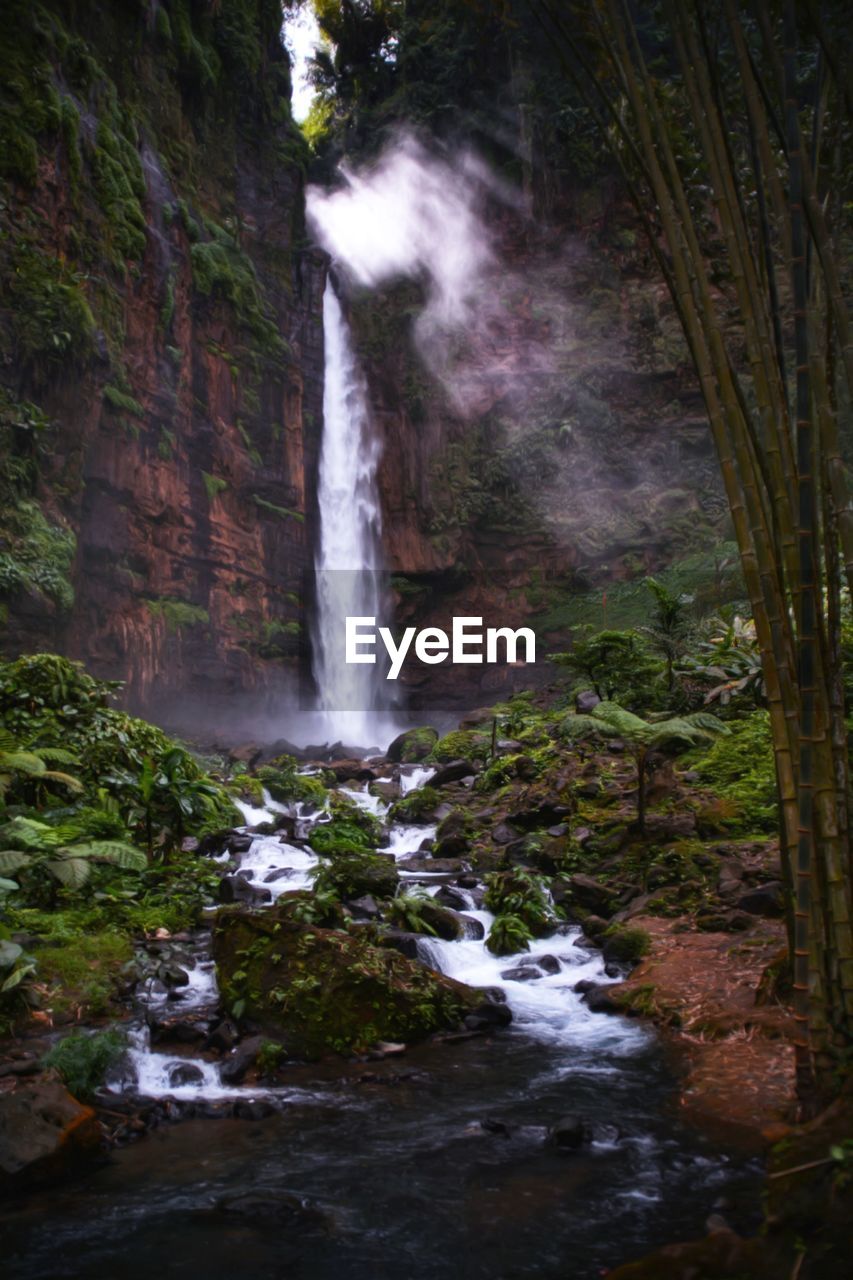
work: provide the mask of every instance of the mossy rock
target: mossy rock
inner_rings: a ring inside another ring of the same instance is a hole
[[[288,918],[288,911],[277,907],[257,914],[239,908],[220,912],[214,927],[213,950],[221,992],[231,1011],[282,1043],[290,1054],[314,1059],[332,1051],[346,1055],[361,1051],[380,1041],[415,1042],[439,1030],[453,1028],[482,1001],[482,995],[389,949],[376,946],[364,931],[347,932],[302,925]]]
[[[361,823],[349,814],[344,817],[335,817],[329,822],[315,826],[310,836],[311,847],[318,855],[330,857],[357,852],[371,852],[376,846],[377,841],[373,832],[369,833]]]
[[[396,763],[416,763],[425,759],[433,749],[438,739],[438,732],[430,726],[422,726],[405,731],[392,741],[386,752],[387,760]]]
[[[399,879],[396,863],[392,857],[363,850],[337,853],[329,864],[322,868],[315,880],[315,887],[318,892],[330,892],[341,900],[349,900],[369,894],[375,897],[392,897],[396,891]]]
[[[296,761],[291,757],[285,756],[257,768],[255,776],[269,792],[272,798],[280,803],[312,803],[320,808],[325,804],[327,797],[327,790],[318,778],[297,773]]]
[[[440,763],[446,763],[456,759],[484,759],[490,748],[491,736],[475,730],[453,730],[436,741],[430,753],[430,759]]]
[[[389,819],[392,823],[427,824],[433,820],[436,810],[443,801],[438,791],[428,785],[412,791],[395,802],[389,812]]]

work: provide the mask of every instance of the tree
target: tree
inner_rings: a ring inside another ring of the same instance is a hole
[[[566,652],[551,655],[551,660],[568,669],[571,673],[588,681],[597,695],[603,699],[619,697],[626,701],[640,689],[644,690],[657,669],[640,634],[633,630],[618,631],[606,629],[590,636],[587,628],[579,628],[572,641],[572,648]]]
[[[562,722],[561,733],[572,741],[590,736],[622,738],[635,762],[637,771],[637,802],[638,828],[641,835],[646,835],[646,795],[648,753],[677,743],[694,744],[708,738],[729,732],[727,726],[716,717],[708,713],[699,712],[658,721],[647,721],[613,702],[602,702],[595,707],[590,715],[570,715]]]
[[[653,611],[651,623],[641,628],[650,645],[664,659],[667,689],[671,692],[674,686],[674,664],[685,652],[692,628],[687,606],[689,598],[682,595],[675,595],[655,579],[650,577],[644,583],[653,596]]]
[[[646,228],[649,246],[672,298],[700,381],[732,517],[762,660],[783,821],[782,862],[791,893],[797,1081],[804,1110],[833,1094],[853,1032],[853,913],[850,833],[851,807],[840,655],[841,581],[853,586],[853,520],[839,438],[838,408],[853,393],[853,346],[832,219],[846,218],[844,195],[849,184],[850,92],[839,50],[845,46],[845,7],[839,3],[762,5],[666,0],[653,14],[616,0],[570,6],[533,0],[533,11],[559,47],[564,67],[587,100]]]

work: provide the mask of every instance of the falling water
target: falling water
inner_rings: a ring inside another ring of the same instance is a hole
[[[384,705],[384,669],[377,665],[345,663],[345,618],[352,616],[381,618],[383,611],[383,567],[381,547],[381,514],[375,481],[380,449],[371,425],[365,378],[355,356],[348,326],[330,278],[326,281],[323,304],[325,347],[324,396],[324,431],[320,458],[318,493],[320,520],[319,544],[315,558],[317,601],[314,646],[314,672],[327,733],[355,745],[367,746],[378,739],[376,712]]]

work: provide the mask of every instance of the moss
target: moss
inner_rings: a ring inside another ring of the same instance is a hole
[[[315,888],[318,895],[328,894],[342,901],[346,901],[369,894],[379,898],[393,897],[399,881],[394,858],[379,855],[363,848],[355,847],[347,850],[336,850],[330,863],[322,866],[315,878]]]
[[[441,803],[442,799],[440,793],[434,788],[427,785],[411,791],[406,795],[395,801],[388,816],[392,822],[413,823],[427,823],[431,821],[436,809]]]
[[[263,296],[253,263],[241,249],[233,235],[223,227],[209,223],[212,239],[192,244],[191,255],[194,288],[202,295],[223,300],[231,307],[239,324],[250,332],[259,350],[269,356],[281,358],[288,354],[288,349],[279,332],[268,304]]]
[[[406,763],[415,763],[425,759],[433,748],[438,739],[437,731],[430,726],[419,726],[406,731],[395,739],[388,747],[387,758],[393,762]]]
[[[104,400],[111,408],[119,412],[125,412],[137,417],[144,417],[144,409],[140,402],[121,388],[112,384],[107,384],[103,391]]]
[[[283,507],[267,500],[256,494],[252,494],[253,503],[261,509],[268,511],[282,519],[293,519],[300,523],[304,523],[304,514],[293,509]]]
[[[286,904],[258,914],[239,911],[220,911],[214,930],[214,954],[224,1000],[238,1016],[249,1018],[294,1054],[315,1058],[329,1051],[345,1054],[362,1051],[379,1041],[415,1041],[443,1028],[454,1027],[479,1000],[477,994],[388,949],[375,946],[368,935],[299,925],[289,919]]]
[[[202,471],[202,476],[205,489],[209,502],[213,502],[217,496],[228,488],[228,482],[222,477],[214,475],[206,471]]]
[[[83,288],[84,276],[70,269],[65,261],[28,241],[22,241],[14,245],[10,257],[7,284],[12,305],[12,334],[20,361],[33,367],[37,375],[45,367],[72,360],[85,361],[92,355],[96,324]]]
[[[491,743],[491,736],[476,730],[455,730],[438,739],[433,746],[429,758],[437,762],[448,762],[455,759],[484,759],[489,752]]]
[[[617,925],[611,925],[603,933],[605,959],[634,964],[649,952],[651,944],[650,936],[646,931],[640,928]]]
[[[288,756],[282,756],[267,764],[259,767],[256,772],[257,779],[266,787],[273,799],[282,803],[301,802],[310,802],[319,807],[325,805],[327,798],[326,790],[319,778],[298,774],[295,758]]]
[[[210,619],[208,611],[202,607],[180,601],[160,598],[145,600],[146,605],[153,616],[164,619],[168,633],[176,633],[187,627],[209,624]]]
[[[370,852],[376,848],[376,841],[356,822],[344,817],[337,817],[328,823],[316,826],[311,834],[311,846],[317,854],[328,857],[362,851]]]
[[[128,938],[112,932],[102,932],[76,937],[63,946],[41,947],[36,951],[39,981],[47,985],[46,1004],[56,1014],[102,1014],[108,1011],[122,978],[122,971],[132,958],[132,945]]]
[[[146,195],[145,181],[140,159],[135,145],[121,130],[102,119],[97,126],[95,146],[92,155],[92,167],[96,197],[105,215],[110,234],[112,259],[119,265],[126,258],[139,260],[144,256],[146,241],[146,224],[142,203]]]

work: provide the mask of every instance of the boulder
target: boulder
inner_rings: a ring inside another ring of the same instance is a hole
[[[228,755],[229,760],[234,763],[244,763],[251,769],[260,759],[263,753],[263,748],[259,745],[253,742],[249,742],[234,747],[229,750]]]
[[[468,760],[456,759],[439,767],[429,781],[431,787],[438,788],[474,775],[477,771],[476,767]]]
[[[200,1085],[203,1081],[203,1073],[200,1067],[190,1062],[175,1064],[169,1071],[169,1085],[172,1089],[184,1086]]]
[[[449,908],[455,911],[466,911],[469,906],[468,897],[457,889],[455,889],[448,885],[442,885],[438,892],[434,895],[434,901],[442,906]]]
[[[257,905],[272,902],[272,894],[269,890],[253,885],[244,876],[224,876],[220,881],[219,888],[219,901],[225,904],[242,903],[249,905]]]
[[[243,1080],[249,1070],[255,1063],[264,1043],[264,1036],[253,1036],[243,1040],[237,1044],[223,1060],[220,1067],[220,1077],[224,1084],[238,1084]]]
[[[588,875],[577,873],[568,879],[569,901],[586,911],[605,917],[612,915],[618,903],[618,895],[615,890]]]
[[[735,906],[737,910],[747,912],[752,915],[770,918],[778,918],[783,916],[785,911],[785,895],[783,885],[777,881],[772,881],[747,890],[736,899]]]
[[[374,795],[387,804],[391,804],[401,796],[401,790],[399,782],[389,779],[381,779],[371,783],[369,788],[370,794]]]
[[[173,962],[167,962],[158,966],[157,977],[167,988],[183,987],[189,985],[189,975],[185,969]]]
[[[395,763],[416,763],[424,759],[431,751],[439,736],[436,730],[429,726],[423,726],[410,729],[399,735],[392,741],[387,750],[386,755],[387,759]]]
[[[478,1031],[488,1031],[509,1026],[513,1019],[512,1012],[508,1004],[486,999],[464,1018],[465,1027],[469,1030]]]
[[[534,965],[523,965],[500,972],[501,978],[506,981],[528,981],[538,979],[542,977],[542,971]]]
[[[589,1142],[592,1136],[589,1128],[578,1116],[565,1116],[558,1121],[548,1130],[548,1143],[562,1153],[567,1153],[577,1150]]]
[[[606,985],[592,985],[583,995],[584,1001],[591,1011],[595,1012],[612,1013],[624,1012],[613,998],[612,989]]]
[[[550,955],[536,956],[536,963],[543,973],[550,975],[555,975],[560,973],[562,968],[560,962],[555,956]]]
[[[392,948],[376,946],[361,928],[350,933],[304,925],[292,919],[284,905],[260,913],[234,908],[220,911],[213,929],[213,949],[223,1000],[233,1009],[238,1002],[242,1014],[261,1032],[277,1039],[289,1054],[313,1059],[331,1051],[344,1054],[364,1051],[379,1041],[411,1043],[439,1030],[457,1026],[462,1018],[480,1005],[482,995],[405,957]]]
[[[211,1030],[206,1047],[221,1051],[228,1051],[232,1049],[239,1039],[239,1032],[235,1023],[229,1018],[224,1018]]]
[[[357,758],[351,759],[335,760],[328,763],[325,767],[333,772],[337,782],[342,783],[349,781],[371,782],[375,781],[377,774],[375,770],[365,765],[364,761]]]
[[[10,1191],[56,1180],[73,1172],[83,1162],[99,1152],[101,1145],[101,1132],[93,1109],[78,1102],[54,1074],[44,1074],[38,1078],[19,1084],[13,1092],[0,1094],[0,1188]]]
[[[359,919],[370,920],[374,920],[378,918],[380,914],[380,910],[374,897],[370,894],[366,894],[354,899],[350,899],[347,904],[354,916]]]
[[[581,690],[575,694],[575,706],[577,714],[591,714],[594,708],[600,704],[601,700],[598,694],[591,690]]]

